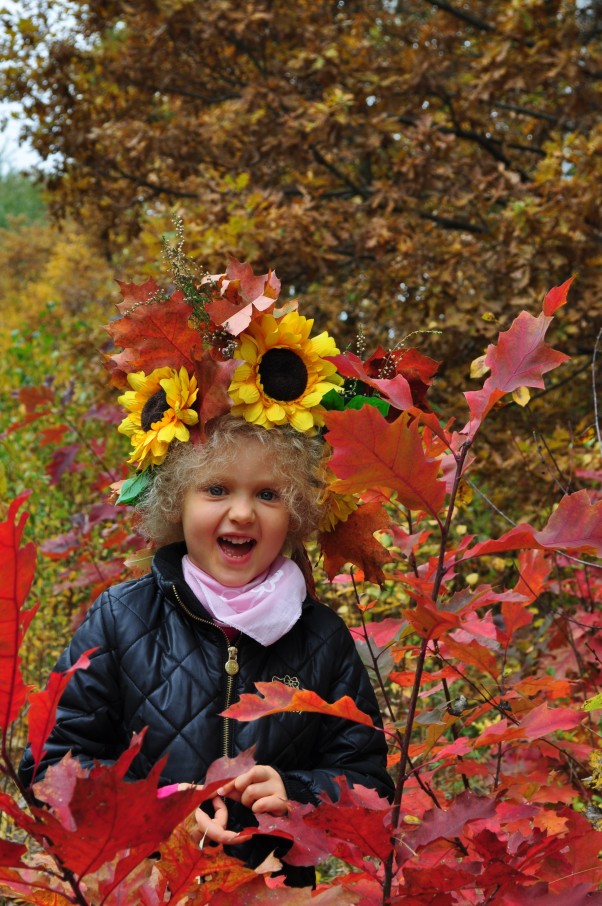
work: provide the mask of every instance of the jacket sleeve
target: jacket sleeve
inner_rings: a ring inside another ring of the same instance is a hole
[[[69,645],[56,664],[55,672],[62,672],[70,668],[84,652],[94,649],[89,667],[78,671],[73,675],[61,698],[57,712],[55,725],[45,746],[46,751],[34,777],[34,765],[30,747],[27,746],[19,767],[20,780],[28,787],[34,782],[41,779],[49,766],[56,763],[69,751],[86,767],[92,767],[94,760],[112,762],[127,748],[128,742],[124,737],[121,716],[119,678],[115,655],[115,632],[110,592],[105,592],[93,605],[85,620],[75,633]]]
[[[333,779],[344,775],[350,786],[360,785],[376,790],[380,796],[392,800],[394,785],[386,769],[387,746],[378,705],[366,670],[360,659],[349,631],[344,625],[329,647],[331,656],[336,660],[330,688],[324,697],[331,703],[344,696],[351,697],[359,709],[367,713],[373,720],[375,728],[333,717],[322,717],[318,751],[314,762],[319,766],[312,770],[281,771],[281,775],[289,798],[295,801],[318,803],[324,791],[333,800],[338,800],[339,790]]]

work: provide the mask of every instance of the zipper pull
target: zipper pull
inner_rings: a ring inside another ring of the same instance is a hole
[[[237,659],[238,651],[236,647],[232,646],[228,648],[228,660],[225,665],[225,669],[226,673],[230,676],[235,676],[239,671],[239,665]]]

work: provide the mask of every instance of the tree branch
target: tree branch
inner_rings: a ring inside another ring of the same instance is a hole
[[[443,0],[428,0],[429,4],[449,13],[459,19],[471,25],[476,29],[487,32],[496,32],[496,27],[466,12],[451,5]]]

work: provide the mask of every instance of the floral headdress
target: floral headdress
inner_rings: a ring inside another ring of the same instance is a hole
[[[117,429],[131,439],[130,463],[136,474],[122,482],[117,503],[135,503],[142,497],[163,462],[173,441],[203,443],[207,422],[228,412],[269,429],[286,424],[306,434],[323,433],[328,409],[358,408],[369,403],[385,414],[419,404],[437,364],[412,350],[389,352],[380,349],[366,361],[348,352],[342,355],[326,331],[312,337],[313,320],[299,314],[295,299],[279,306],[280,281],[273,270],[256,276],[251,267],[232,258],[225,273],[214,276],[200,270],[184,255],[182,225],[177,222],[178,245],[164,245],[174,284],[171,293],[163,292],[151,278],[142,284],[119,283],[124,301],[117,306],[121,316],[106,327],[121,352],[105,357],[113,384],[124,391],[118,400],[128,413]],[[327,490],[323,532],[329,532],[356,511],[359,499]],[[325,464],[331,450],[325,444]],[[419,355],[419,368],[411,355]]]

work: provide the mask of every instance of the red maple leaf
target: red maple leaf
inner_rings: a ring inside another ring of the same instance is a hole
[[[410,509],[423,510],[436,516],[443,505],[445,494],[445,484],[437,478],[440,462],[426,458],[417,420],[412,420],[405,412],[390,424],[373,406],[364,406],[361,410],[333,411],[326,414],[327,439],[334,451],[329,466],[339,480],[333,485],[337,493],[360,493],[370,489],[386,489],[396,492],[399,502]]]
[[[0,524],[0,562],[2,566],[0,586],[0,730],[5,731],[16,718],[25,702],[28,689],[21,676],[19,651],[25,633],[38,607],[27,610],[22,609],[33,580],[36,556],[35,545],[31,542],[21,546],[23,531],[29,514],[23,513],[17,521],[17,512],[31,492],[26,492],[10,504],[6,521]]]
[[[324,556],[324,568],[328,577],[332,581],[345,563],[352,563],[363,571],[366,580],[380,584],[384,581],[383,565],[392,560],[392,555],[381,543],[374,538],[374,532],[388,530],[391,521],[380,502],[371,502],[363,505],[349,515],[346,521],[337,523],[332,532],[324,532],[319,535],[318,541]]]
[[[254,683],[260,695],[242,694],[238,701],[222,712],[222,716],[234,718],[243,721],[250,721],[276,713],[289,712],[312,712],[349,720],[373,727],[373,722],[369,715],[358,709],[351,697],[344,696],[333,703],[328,703],[313,691],[295,689],[277,681]]]

